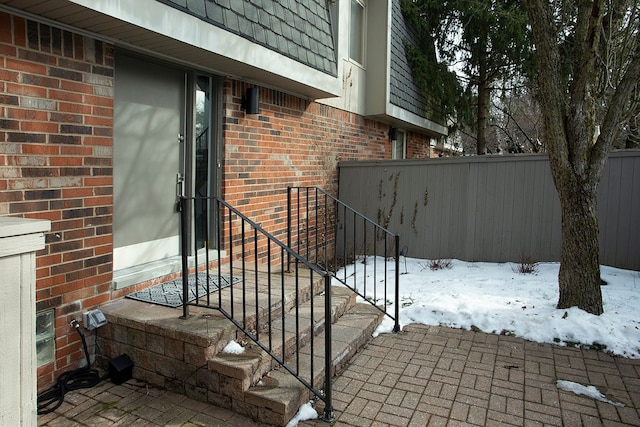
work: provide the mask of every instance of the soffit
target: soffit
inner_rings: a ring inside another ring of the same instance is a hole
[[[143,52],[152,53],[170,60],[213,72],[255,82],[315,99],[335,96],[338,92],[336,78],[323,72],[312,70],[300,64],[285,64],[284,71],[290,71],[300,65],[302,78],[291,77],[277,72],[277,67],[267,70],[240,60],[191,45],[180,40],[66,0],[0,0],[0,6],[7,6],[5,10],[29,17],[42,17],[60,24],[70,30],[82,32],[94,37],[99,36],[116,45]],[[266,48],[255,46],[272,56],[278,54]],[[255,55],[247,56],[247,51],[238,52],[251,60]],[[283,63],[296,61],[283,58]],[[159,8],[166,7],[158,3]]]

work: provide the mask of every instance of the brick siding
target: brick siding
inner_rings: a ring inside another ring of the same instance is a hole
[[[112,145],[113,101],[113,51],[110,45],[40,23],[0,12],[0,203],[0,214],[52,220],[52,230],[46,236],[46,248],[37,253],[37,311],[56,308],[56,356],[54,362],[39,368],[38,372],[40,388],[53,382],[54,378],[84,357],[78,337],[69,325],[70,321],[109,299],[112,275]]]
[[[227,81],[224,88],[225,106],[224,131],[225,151],[223,182],[223,198],[278,238],[284,240],[286,220],[285,214],[287,186],[316,186],[332,193],[337,194],[338,172],[337,165],[340,160],[380,160],[390,158],[391,145],[388,135],[389,125],[366,119],[355,114],[273,90],[264,88],[259,88],[260,114],[248,116],[241,108],[241,101],[247,85],[233,81]]]
[[[406,155],[407,159],[424,159],[433,157],[437,157],[437,153],[430,147],[431,138],[423,134],[419,134],[414,132],[407,132],[407,140]]]

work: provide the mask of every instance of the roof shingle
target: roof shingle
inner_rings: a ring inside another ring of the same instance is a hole
[[[251,41],[325,73],[336,76],[337,72],[337,63],[328,6],[325,0],[156,0],[160,2],[245,38]]]
[[[390,54],[392,59],[390,69],[390,103],[396,105],[421,117],[426,117],[427,113],[425,106],[426,104],[425,97],[416,84],[406,54],[404,46],[404,42],[415,43],[415,39],[402,14],[400,0],[394,0],[392,3],[392,12],[391,39]]]

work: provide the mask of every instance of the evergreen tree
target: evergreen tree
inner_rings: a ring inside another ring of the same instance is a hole
[[[526,11],[517,0],[403,0],[403,11],[418,30],[420,37],[420,48],[407,54],[413,60],[412,67],[430,97],[442,105],[450,122],[465,125],[475,130],[477,142],[477,154],[485,154],[487,129],[491,104],[491,93],[498,86],[504,89],[514,78],[532,70],[530,32],[528,31]],[[451,78],[457,74],[458,79]]]

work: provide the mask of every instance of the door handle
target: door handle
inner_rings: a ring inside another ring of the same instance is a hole
[[[179,213],[181,210],[181,201],[185,194],[184,193],[184,186],[185,182],[183,173],[179,173],[177,174],[176,183],[176,209]]]

